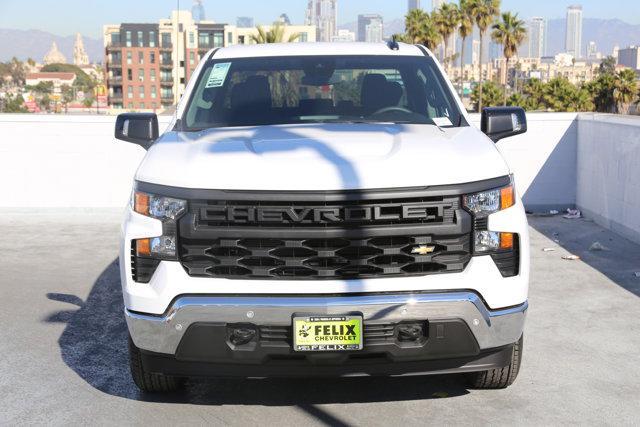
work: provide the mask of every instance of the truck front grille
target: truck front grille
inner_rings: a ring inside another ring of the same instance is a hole
[[[217,239],[213,241],[184,239],[181,243],[181,260],[189,275],[203,277],[295,279],[314,278],[363,278],[396,275],[419,275],[433,273],[462,271],[470,257],[470,235],[443,237],[428,235],[417,236],[393,236],[366,238],[294,239],[239,238],[231,239]],[[433,252],[421,254],[416,252],[425,250]]]
[[[418,275],[458,272],[463,271],[471,257],[471,216],[460,208],[460,195],[434,195],[423,189],[330,192],[288,192],[282,193],[229,191],[219,192],[225,199],[190,199],[188,213],[179,220],[179,259],[188,274],[197,277],[215,277],[237,279],[303,280],[308,279],[350,279]]]

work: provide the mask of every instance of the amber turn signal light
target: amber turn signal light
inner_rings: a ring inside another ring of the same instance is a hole
[[[500,190],[501,195],[500,200],[501,198],[501,210],[507,209],[508,208],[514,205],[514,190],[512,185],[505,187]]]
[[[509,233],[501,232],[500,235],[500,249],[503,250],[509,250],[513,248],[514,239],[514,235],[513,233]]]
[[[150,241],[149,237],[144,239],[139,239],[135,240],[136,248],[136,255],[139,256],[150,256],[151,252],[150,247]]]
[[[149,215],[149,195],[144,193],[139,192],[135,192],[134,197],[134,211],[140,214],[145,215]]]

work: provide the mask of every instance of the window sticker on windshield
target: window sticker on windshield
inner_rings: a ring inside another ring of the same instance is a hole
[[[454,126],[448,117],[434,117],[432,119],[435,124],[440,127],[450,126]]]
[[[227,63],[218,63],[214,65],[210,73],[206,84],[206,88],[221,87],[224,83],[227,75],[231,65],[230,61]]]

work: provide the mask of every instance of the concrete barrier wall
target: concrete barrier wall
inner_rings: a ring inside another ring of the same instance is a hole
[[[113,139],[115,116],[90,116],[26,115],[0,115],[0,207],[25,208],[101,208],[105,207],[116,208],[124,207],[129,197],[134,173],[145,152],[142,148],[132,144],[118,143]],[[161,117],[161,123],[167,125],[171,117]]]
[[[640,117],[593,114],[581,114],[578,121],[579,143],[577,147],[577,205],[587,217],[594,219],[598,223],[632,240],[640,243]]]
[[[569,207],[574,207],[576,202],[576,154],[577,134],[576,113],[527,113],[528,133],[498,141],[497,146],[507,161],[514,174],[518,190],[528,210],[535,211],[547,211],[551,209],[563,210]],[[480,115],[472,115],[472,122],[479,127]]]
[[[119,208],[125,205],[129,197],[134,173],[145,152],[141,147],[114,140],[113,135],[115,117],[95,116],[17,115],[0,115],[0,181],[2,185],[0,207],[23,208],[39,207],[44,208]],[[514,171],[518,189],[529,209],[562,208],[575,205],[576,171],[576,137],[575,114],[528,114],[529,133],[498,142],[498,147]],[[170,116],[160,117],[161,128],[169,123]],[[479,115],[474,115],[471,120],[475,125],[479,125]]]

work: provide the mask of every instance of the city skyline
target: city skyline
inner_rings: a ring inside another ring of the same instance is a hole
[[[21,29],[36,29],[50,32],[57,35],[73,35],[77,32],[92,38],[99,38],[104,24],[111,22],[147,22],[166,18],[177,5],[176,0],[139,0],[133,3],[122,0],[113,0],[108,3],[98,1],[93,9],[97,13],[89,15],[84,12],[87,6],[87,0],[66,0],[64,8],[56,7],[55,3],[42,0],[33,1],[39,13],[24,14],[24,1],[12,0],[3,0],[0,4],[0,28]],[[259,1],[247,1],[247,6],[238,6],[226,5],[214,8],[213,0],[203,0],[207,19],[220,23],[235,23],[238,17],[251,16],[256,24],[268,24],[276,20],[281,13],[287,13],[294,24],[303,24],[305,20],[306,2],[297,0],[272,0],[268,3]],[[380,14],[386,22],[403,18],[408,8],[408,1],[390,2],[386,0],[338,0],[337,25],[341,26],[347,23],[357,22],[358,14]],[[564,18],[568,7],[576,1],[539,1],[534,4],[523,0],[502,0],[501,9],[518,13],[521,18],[528,19],[539,16],[547,20]],[[583,18],[619,19],[631,24],[640,24],[640,8],[630,9],[627,1],[613,0],[606,3],[594,0],[584,0],[579,2],[583,7]],[[190,0],[180,0],[180,9],[191,10],[194,3]],[[431,10],[433,0],[422,0],[420,6],[426,10]],[[69,26],[70,19],[74,24]]]

